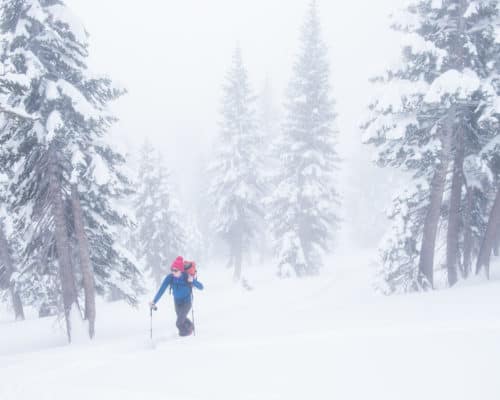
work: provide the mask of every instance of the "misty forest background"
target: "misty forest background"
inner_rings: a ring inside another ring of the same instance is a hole
[[[366,110],[350,122],[360,129],[346,142],[362,144],[362,151],[346,160],[345,145],[338,121],[336,81],[356,78],[331,73],[337,60],[323,27],[331,23],[316,0],[304,5],[302,25],[286,45],[295,47],[295,57],[288,66],[289,82],[284,94],[274,88],[271,75],[262,83],[255,82],[245,60],[245,46],[234,38],[234,52],[226,54],[226,75],[219,84],[218,128],[203,158],[188,146],[170,146],[165,152],[143,131],[135,133],[144,142],[141,148],[123,149],[112,104],[129,93],[109,76],[94,72],[89,66],[89,35],[79,20],[60,0],[5,0],[1,2],[0,143],[0,299],[11,305],[13,316],[23,320],[26,308],[35,309],[39,316],[63,315],[69,340],[78,320],[87,320],[90,337],[95,335],[96,295],[109,301],[124,300],[135,306],[169,272],[171,262],[179,253],[197,261],[201,272],[210,259],[225,268],[242,290],[252,290],[252,282],[244,276],[248,267],[265,266],[259,273],[284,278],[306,278],[336,267],[327,261],[336,251],[374,246],[380,241],[374,265],[374,290],[387,295],[448,288],[475,275],[490,278],[490,256],[500,253],[500,3],[496,0],[414,0],[394,11],[387,23],[399,48],[397,60],[371,76],[372,99],[359,95],[354,86],[351,94]],[[179,187],[183,179],[193,182],[194,191]],[[171,106],[163,111],[164,119],[177,111]],[[349,37],[335,37],[335,41],[349,41]]]

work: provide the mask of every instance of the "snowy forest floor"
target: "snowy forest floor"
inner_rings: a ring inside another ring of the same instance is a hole
[[[146,297],[137,311],[121,303],[99,304],[96,339],[92,344],[83,340],[67,347],[61,325],[51,318],[12,322],[7,314],[0,316],[0,400],[60,400],[64,399],[131,400],[186,400],[361,399],[407,400],[420,399],[465,399],[498,400],[500,396],[500,281],[462,285],[453,289],[418,295],[383,297],[373,292],[362,254],[347,265],[332,266],[332,275],[306,280],[265,281],[253,280],[255,290],[246,292],[229,284],[226,271],[209,270],[202,273],[206,291],[196,293],[195,305],[197,337],[176,338],[172,299],[164,296],[154,317],[155,348],[149,340],[149,315]]]

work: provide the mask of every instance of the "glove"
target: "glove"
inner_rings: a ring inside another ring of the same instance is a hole
[[[157,311],[158,308],[157,307],[155,303],[154,302],[150,302],[149,304],[151,309],[155,311]]]

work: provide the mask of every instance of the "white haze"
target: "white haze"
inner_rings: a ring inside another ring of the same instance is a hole
[[[309,0],[213,0],[209,1],[193,0],[174,1],[144,0],[140,2],[129,0],[67,0],[68,4],[83,21],[90,34],[92,68],[110,75],[128,89],[129,93],[115,105],[119,121],[113,132],[126,147],[127,152],[135,152],[146,136],[163,152],[179,191],[187,205],[199,189],[197,177],[205,159],[210,157],[211,144],[218,128],[221,85],[236,44],[241,46],[254,91],[258,94],[268,76],[273,87],[276,103],[281,104],[298,45],[299,32]],[[340,190],[344,196],[346,220],[357,211],[356,202],[364,200],[362,187],[356,184],[358,174],[377,171],[369,168],[369,150],[361,146],[358,128],[369,99],[369,79],[395,57],[399,48],[396,37],[389,29],[388,15],[401,3],[393,0],[351,2],[318,0],[325,38],[330,50],[333,93],[337,101],[340,156],[344,159]],[[380,204],[378,208],[383,209],[386,204]]]

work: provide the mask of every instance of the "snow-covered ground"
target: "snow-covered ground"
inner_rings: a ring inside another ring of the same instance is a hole
[[[461,399],[496,400],[500,399],[500,282],[472,283],[455,288],[421,295],[382,297],[374,294],[369,285],[369,275],[359,254],[350,265],[336,265],[331,275],[306,280],[266,281],[254,277],[255,289],[248,293],[235,288],[228,282],[227,271],[208,270],[203,275],[206,291],[196,293],[195,305],[197,337],[176,338],[171,298],[164,297],[154,318],[155,347],[149,340],[149,315],[146,302],[136,311],[120,303],[99,305],[98,336],[93,344],[82,342],[67,347],[63,331],[52,318],[14,323],[2,316],[0,324],[0,400],[88,400],[156,400],[333,399],[456,400]]]

